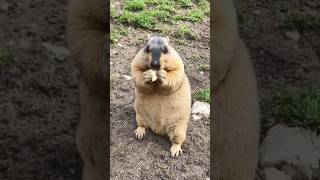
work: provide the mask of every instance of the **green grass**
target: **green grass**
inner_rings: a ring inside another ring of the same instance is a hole
[[[209,65],[205,64],[201,64],[197,66],[197,71],[209,71],[210,69]]]
[[[114,28],[111,30],[110,37],[111,44],[114,44],[118,42],[122,37],[127,35],[128,33],[128,31],[123,28],[122,29],[118,28]]]
[[[161,5],[160,5],[154,8],[156,9],[154,10],[167,12],[169,13],[173,13],[175,9],[173,8],[175,7],[169,4],[163,4]]]
[[[209,16],[210,14],[210,3],[206,0],[200,0],[196,1],[196,2],[199,7],[199,9],[201,9],[205,14]]]
[[[204,88],[206,89],[202,89],[194,93],[194,96],[197,101],[205,102],[210,103],[210,89],[208,88]]]
[[[275,106],[274,116],[281,122],[288,124],[289,126],[302,127],[317,131],[319,134],[320,130],[320,89],[314,88],[308,88],[299,91],[289,92],[284,92],[277,94],[273,101],[273,103]]]
[[[285,19],[280,22],[279,26],[281,29],[290,30],[297,30],[301,32],[305,31],[306,30],[319,30],[320,26],[320,18],[318,17],[312,16],[308,16],[298,12],[294,12],[289,14],[285,17]]]
[[[187,8],[192,6],[192,1],[190,0],[179,0],[177,1],[182,7]]]
[[[142,12],[136,16],[135,17],[135,23],[136,23],[141,27],[149,29],[154,29],[155,27],[155,23],[156,25],[154,18],[155,20],[156,16],[155,12],[145,11]]]
[[[170,0],[161,0],[163,1],[155,0],[145,0],[145,3],[148,5],[154,5],[152,6],[161,5],[173,5],[174,3],[174,1]]]
[[[190,11],[185,15],[179,15],[174,18],[177,20],[183,20],[193,22],[199,22],[203,20],[205,16],[205,12],[201,9],[195,9]]]
[[[191,59],[192,62],[196,62],[200,60],[202,58],[200,56],[196,54],[192,54]]]
[[[150,29],[154,30],[156,26],[155,26],[157,22],[165,22],[169,20],[170,14],[168,11],[157,10],[151,11],[143,11],[138,14],[128,11],[125,10],[122,15],[118,17],[118,21],[122,23],[136,26],[148,29]]]
[[[116,11],[114,10],[111,11],[111,16],[115,18],[116,22],[123,24],[147,29],[160,32],[162,31],[160,25],[165,23],[173,26],[170,28],[174,29],[173,25],[177,24],[177,21],[183,21],[200,22],[204,19],[207,14],[205,13],[208,9],[209,3],[205,4],[205,3],[201,1],[197,3],[190,0],[180,0],[176,1],[168,0],[161,1],[149,0],[126,0],[124,4],[124,9],[120,10],[119,15],[116,15]],[[169,31],[163,30],[167,32]],[[207,8],[207,10],[204,9]]]
[[[175,40],[178,45],[187,45],[187,42],[185,40],[179,39],[177,39]]]
[[[155,30],[159,32],[159,35],[164,36],[168,36],[170,35],[172,30],[171,31],[171,27],[164,23],[160,23],[162,24],[158,24],[155,28]]]
[[[126,10],[118,17],[117,16],[117,20],[122,23],[127,23],[129,24],[135,21],[136,18],[134,13]]]
[[[8,49],[0,49],[0,66],[3,66],[8,65],[14,62],[14,58],[12,52]]]
[[[145,9],[145,4],[144,0],[131,0],[129,1],[127,0],[125,4],[124,9],[130,11],[141,11]]]
[[[115,7],[112,3],[110,6],[110,13],[111,17],[116,17],[117,15]]]
[[[177,29],[176,36],[179,38],[188,39],[193,40],[198,39],[198,35],[192,31],[191,31],[189,27],[185,25],[181,25],[183,26],[179,26],[178,31]]]

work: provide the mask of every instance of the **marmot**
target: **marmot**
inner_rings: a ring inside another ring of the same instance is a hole
[[[136,120],[138,128],[133,132],[138,139],[142,139],[145,134],[146,129],[149,128],[159,135],[167,135],[171,141],[172,145],[170,149],[172,157],[176,157],[182,153],[181,146],[185,139],[191,110],[191,92],[189,82],[184,70],[184,65],[182,59],[172,46],[169,43],[169,38],[155,36],[150,38],[144,48],[140,50],[131,63],[131,71],[135,86],[135,98],[134,107],[136,115]]]
[[[213,82],[211,82],[213,90],[213,105],[212,109],[213,115],[213,121],[211,131],[213,131],[213,135],[211,139],[211,146],[213,149],[211,170],[212,170],[211,178],[215,180],[254,180],[258,160],[259,130],[259,106],[257,98],[257,91],[256,80],[254,71],[247,48],[239,36],[236,18],[236,12],[232,0],[216,0],[213,5],[213,29],[211,30],[213,54]]]
[[[107,24],[107,14],[106,7],[109,5],[103,0],[72,0],[69,4],[67,26],[67,37],[68,45],[72,53],[74,61],[80,70],[80,80],[79,84],[80,92],[80,122],[77,130],[76,137],[77,148],[84,163],[82,178],[84,180],[104,180],[108,178],[109,160],[107,150],[107,144],[109,140],[107,132],[108,125],[107,117],[108,95],[107,91],[108,87],[108,75],[107,70],[108,66],[107,51],[106,44],[109,43],[108,33],[110,30]]]

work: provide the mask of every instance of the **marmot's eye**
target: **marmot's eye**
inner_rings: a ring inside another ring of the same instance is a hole
[[[151,45],[147,44],[144,50],[147,54],[148,53],[150,52],[150,46]]]
[[[165,45],[162,49],[162,51],[165,55],[166,54],[168,53],[168,49]]]

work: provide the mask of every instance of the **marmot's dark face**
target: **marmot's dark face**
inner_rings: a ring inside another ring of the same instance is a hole
[[[159,70],[162,65],[163,67],[161,58],[163,54],[165,54],[169,53],[168,50],[168,42],[166,38],[156,36],[150,38],[145,47],[144,52],[148,54],[148,64],[150,69]]]

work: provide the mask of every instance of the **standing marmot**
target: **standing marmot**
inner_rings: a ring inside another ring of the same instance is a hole
[[[211,146],[213,150],[211,157],[213,158],[211,168],[213,175],[210,177],[215,180],[254,180],[258,159],[259,131],[259,106],[257,98],[257,89],[255,75],[249,54],[245,45],[239,36],[235,9],[232,0],[216,0],[213,5],[213,28],[210,35],[213,36],[212,46],[213,50],[213,82],[211,82],[213,89],[213,121],[211,131],[213,131],[213,135],[211,139]]]
[[[134,132],[137,139],[142,139],[145,134],[146,127],[152,129],[155,133],[168,136],[172,144],[170,151],[172,157],[176,157],[182,153],[181,146],[185,139],[191,110],[191,95],[189,82],[184,70],[184,65],[181,58],[171,45],[170,47],[168,38],[158,37],[151,37],[144,48],[140,50],[131,63],[131,71],[135,84],[135,98],[134,107],[136,114],[136,120],[138,127]]]

